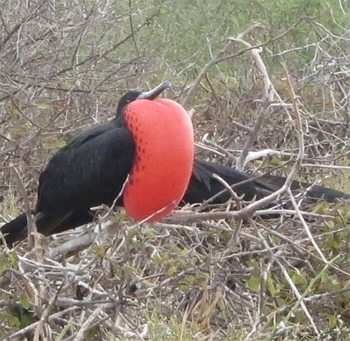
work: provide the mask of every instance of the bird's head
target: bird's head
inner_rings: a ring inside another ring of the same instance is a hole
[[[143,91],[145,92],[134,90],[129,91],[122,96],[118,103],[116,112],[116,116],[117,118],[122,117],[124,111],[128,104],[137,100],[143,99],[147,99],[152,100],[158,97],[162,92],[171,87],[171,85],[169,81],[164,81],[154,88],[148,91]]]

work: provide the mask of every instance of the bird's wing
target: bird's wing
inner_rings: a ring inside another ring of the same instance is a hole
[[[221,203],[227,201],[232,195],[220,181],[213,176],[214,173],[220,177],[231,186],[234,185],[233,189],[239,196],[244,195],[244,200],[250,200],[255,197],[260,197],[260,193],[259,193],[250,179],[249,176],[237,170],[216,163],[200,160],[196,158],[194,161],[193,171],[188,188],[183,199],[184,202],[189,203],[200,203],[223,191],[221,195],[217,196],[213,203]]]
[[[93,139],[102,134],[113,129],[117,128],[116,120],[114,118],[113,120],[101,124],[97,124],[90,127],[89,128],[73,138],[63,149],[64,150],[68,149],[71,150],[75,148],[78,148],[83,144],[92,139]]]
[[[135,151],[134,141],[128,129],[105,125],[93,129],[80,135],[64,148],[56,153],[40,176],[39,182],[37,212],[49,212],[61,214],[71,211],[83,210],[103,203],[110,204],[121,190],[133,164]]]

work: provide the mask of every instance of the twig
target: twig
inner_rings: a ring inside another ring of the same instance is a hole
[[[236,204],[237,210],[241,210],[242,208],[241,201],[239,197],[238,196],[227,182],[216,174],[215,173],[211,175],[226,187],[225,188],[230,192],[230,193],[232,197]],[[240,231],[242,226],[242,220],[239,220],[237,226],[233,235],[228,244],[230,247],[233,246],[237,245]]]
[[[302,295],[298,296],[298,300],[290,310],[286,317],[285,316],[284,321],[288,321],[293,315],[299,305],[303,308],[304,312],[305,312],[306,307],[304,304],[305,301],[307,301],[307,295],[315,285],[320,279],[322,275],[326,272],[331,264],[335,262],[335,260],[339,258],[341,256],[339,255],[335,257],[328,263],[325,266],[310,282]],[[310,316],[307,316],[313,328],[317,335],[319,335],[319,333],[316,326],[313,321],[310,314]],[[291,277],[289,281],[292,281]]]
[[[52,296],[47,306],[42,313],[35,330],[33,340],[36,341],[40,341],[42,337],[43,338],[45,339],[45,334],[44,330],[45,322],[47,322],[49,317],[50,311],[54,304],[58,296],[58,295],[62,288],[62,284],[59,289],[56,291],[55,295]]]
[[[296,286],[285,267],[279,259],[275,257],[275,255],[271,250],[270,252],[271,256],[274,257],[276,263],[277,263],[281,270],[291,289],[298,299],[298,303],[309,321],[314,331],[319,336],[319,332],[317,327],[314,321],[303,300],[303,297]],[[270,247],[263,235],[261,233],[257,228],[256,231],[258,235],[263,243],[265,248],[269,249]]]
[[[7,35],[0,43],[0,51],[6,44],[17,32],[26,22],[30,21],[33,17],[41,8],[47,1],[48,0],[44,0],[40,3],[39,3],[37,7],[30,13],[24,18],[22,19],[20,23],[16,24],[13,28]]]
[[[94,310],[94,311],[87,319],[83,324],[80,329],[78,333],[75,336],[74,340],[76,341],[83,340],[85,332],[91,328],[91,324],[97,321],[94,321],[97,319],[99,314],[102,313],[103,309],[100,307]]]
[[[263,86],[263,92],[261,102],[260,102],[254,126],[251,130],[245,143],[243,147],[239,157],[236,162],[237,169],[242,170],[246,162],[247,156],[256,139],[264,118],[266,117],[269,110],[270,104],[273,102],[275,90],[269,76],[265,65],[260,57],[261,49],[255,49],[253,48],[250,50],[256,66],[259,72],[262,76]],[[239,42],[250,48],[253,47],[248,43],[239,38],[230,38],[234,41]]]
[[[73,253],[76,253],[85,249],[91,245],[94,241],[95,240],[97,235],[95,232],[89,231],[89,232],[83,235],[69,241],[54,248],[48,250],[47,257],[51,258],[51,259],[55,258],[59,256],[62,256]]]
[[[320,168],[330,169],[343,170],[350,170],[350,166],[331,165],[319,164],[303,163],[302,162],[301,167],[315,168],[319,169]]]
[[[312,244],[317,252],[320,256],[324,263],[328,264],[328,262],[326,258],[323,254],[321,250],[318,246],[314,239],[310,230],[303,216],[300,212],[299,208],[292,193],[290,189],[289,188],[288,193],[289,195],[294,208],[299,219],[301,221],[304,228]]]
[[[181,101],[181,103],[185,108],[188,104],[190,99],[193,95],[199,84],[202,79],[211,67],[217,64],[223,60],[223,56],[225,56],[227,51],[231,48],[233,44],[232,40],[227,40],[227,41],[224,47],[215,55],[213,59],[208,62],[199,73],[196,79],[195,80],[188,89],[186,94]],[[256,23],[248,28],[247,30],[238,34],[237,38],[241,38],[252,31],[261,26],[260,24]]]
[[[36,322],[27,326],[12,334],[8,337],[9,340],[14,339],[18,339],[18,337],[22,337],[26,335],[29,332],[33,330],[37,327],[40,322],[39,320],[38,322]],[[48,320],[49,322],[54,320],[64,315],[72,312],[79,309],[79,307],[73,306],[53,314],[48,317]]]

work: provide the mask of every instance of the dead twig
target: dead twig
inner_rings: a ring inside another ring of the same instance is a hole
[[[215,55],[213,59],[208,62],[199,73],[197,77],[193,83],[191,85],[187,91],[186,94],[181,101],[181,103],[185,108],[188,104],[190,99],[199,85],[201,80],[206,74],[211,67],[219,63],[224,60],[223,57],[227,55],[227,51],[233,46],[233,42],[230,38],[226,43],[224,47]],[[242,32],[236,37],[240,39],[257,28],[259,28],[262,26],[258,23],[256,23],[243,32]]]

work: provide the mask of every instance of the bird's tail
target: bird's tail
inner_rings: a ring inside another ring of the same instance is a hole
[[[208,200],[214,204],[224,203],[231,198],[231,193],[227,190],[227,186],[214,175],[216,175],[226,182],[236,192],[238,196],[242,196],[246,200],[251,200],[255,197],[260,198],[262,195],[254,182],[250,179],[248,175],[242,172],[220,164],[197,159],[195,159],[191,178],[186,192],[183,198],[183,202],[192,204],[197,203],[201,203]]]
[[[84,211],[68,212],[57,214],[47,214],[40,212],[36,214],[35,221],[38,232],[39,232],[45,235],[49,235],[65,231],[90,222],[93,220],[93,214],[88,210],[84,210]],[[6,224],[0,227],[0,230],[4,236],[7,245],[11,247],[14,243],[26,238],[28,232],[27,225],[27,218],[25,212],[13,220]],[[1,246],[1,239],[0,244]]]
[[[194,164],[193,173],[186,193],[183,199],[184,203],[200,203],[213,198],[212,203],[217,204],[227,201],[232,196],[226,186],[212,174],[217,175],[233,188],[234,191],[245,200],[252,200],[254,197],[258,199],[263,197],[281,188],[286,181],[285,177],[270,175],[268,174],[257,177],[251,176],[247,174],[226,166],[211,162],[195,159]],[[298,181],[293,181],[291,188],[294,194],[301,193],[305,193],[305,197],[313,200],[322,198],[327,201],[331,202],[338,198],[350,199],[350,195],[333,189]]]
[[[337,199],[350,199],[350,194],[345,193],[340,191],[329,188],[300,181],[296,180],[292,182],[291,188],[292,192],[296,193],[305,192],[305,197],[312,200],[324,199],[324,200],[329,202],[333,202]],[[254,180],[257,187],[261,187],[266,189],[271,192],[280,189],[286,181],[285,177],[267,174],[260,176]]]
[[[3,235],[8,246],[12,246],[13,242],[19,241],[25,238],[27,234],[27,218],[25,213],[23,213],[13,220],[0,227],[0,230]],[[1,246],[1,242],[0,240],[0,244]]]

